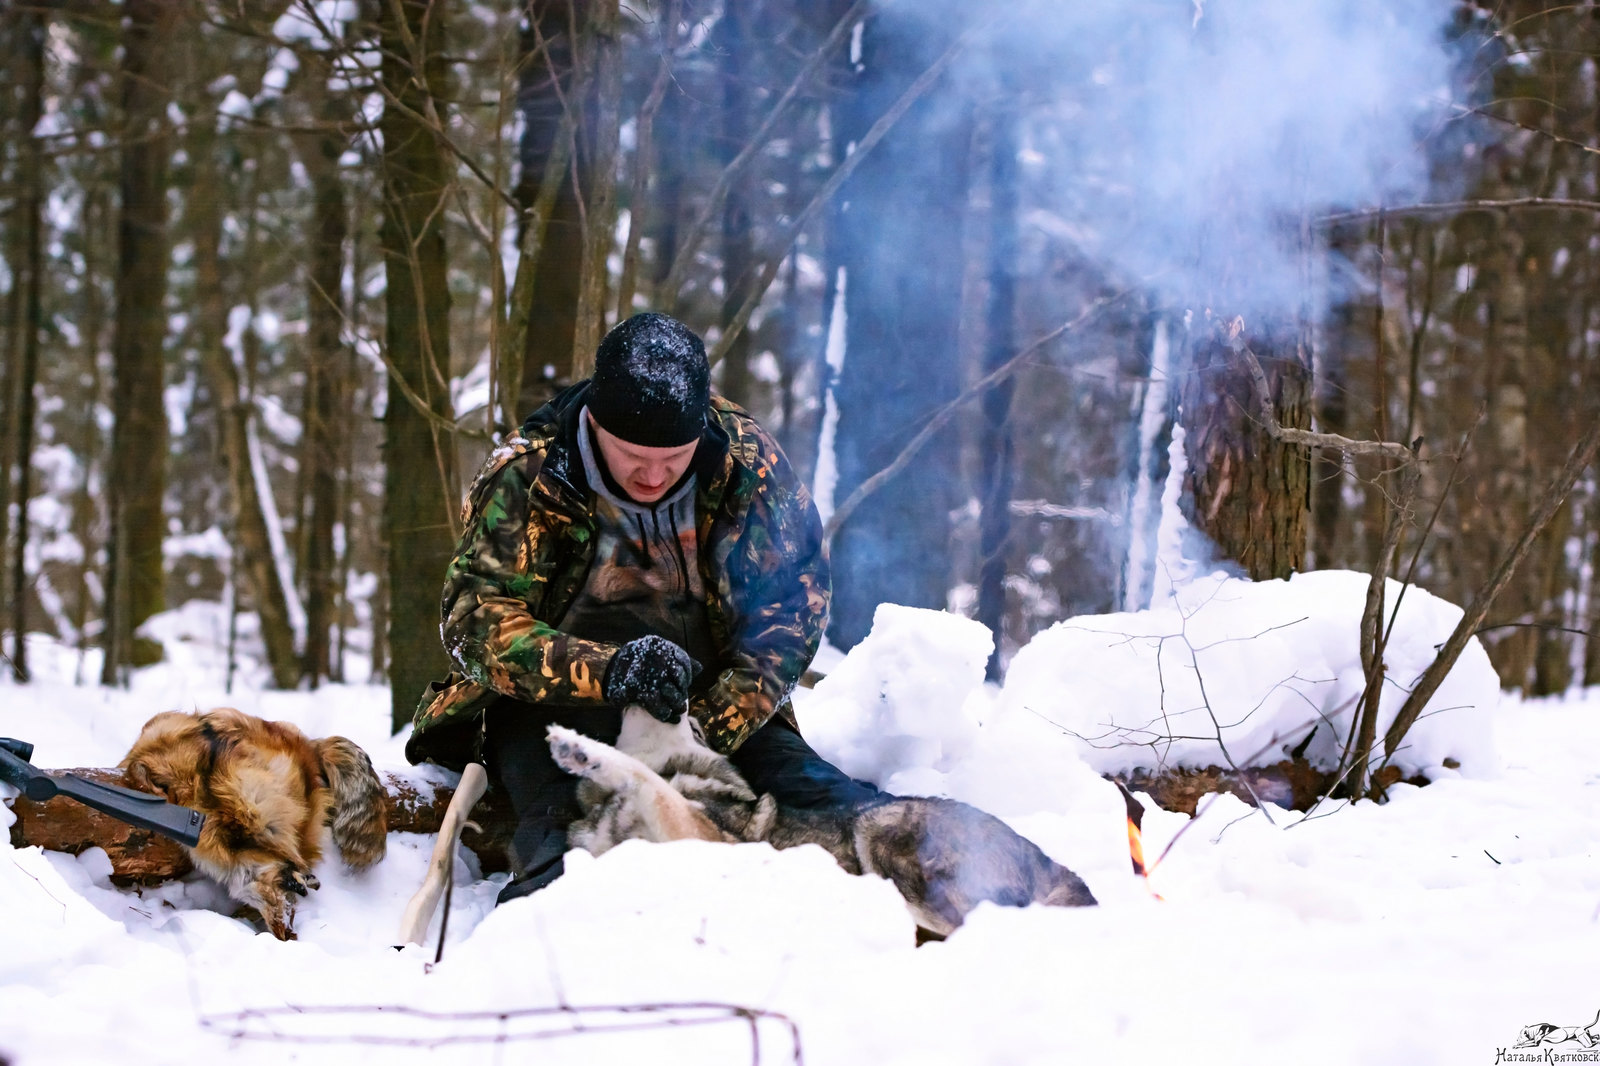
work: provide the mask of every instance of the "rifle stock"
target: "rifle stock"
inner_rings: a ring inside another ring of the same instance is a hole
[[[60,794],[132,825],[164,835],[190,847],[197,846],[206,815],[190,808],[169,803],[159,796],[117,786],[101,784],[69,774],[50,775],[30,764],[34,745],[19,740],[0,737],[0,780],[19,789],[29,800],[42,803]]]

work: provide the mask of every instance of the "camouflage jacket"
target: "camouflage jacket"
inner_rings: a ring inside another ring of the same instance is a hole
[[[560,629],[563,617],[582,587],[595,555],[594,492],[588,488],[575,438],[587,385],[585,381],[566,390],[527,419],[522,433],[494,450],[475,480],[464,506],[462,538],[446,574],[440,634],[459,671],[423,693],[406,751],[412,762],[432,761],[456,768],[479,757],[483,710],[502,694],[532,703],[604,705],[601,684],[617,645],[581,639]],[[774,440],[735,404],[713,394],[705,437],[693,460],[698,558],[713,640],[721,652],[712,682],[689,706],[714,748],[729,753],[777,712],[793,720],[787,697],[820,645],[832,590],[818,513]]]

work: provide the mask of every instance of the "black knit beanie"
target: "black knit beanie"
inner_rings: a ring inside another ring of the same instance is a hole
[[[702,339],[677,320],[663,314],[648,312],[632,316],[609,331],[599,346],[587,404],[591,415],[604,429],[627,442],[644,447],[677,447],[699,439],[704,429],[709,402],[709,366]]]

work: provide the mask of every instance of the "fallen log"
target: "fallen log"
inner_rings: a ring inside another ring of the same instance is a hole
[[[33,846],[74,854],[96,847],[104,849],[112,862],[112,882],[121,885],[151,885],[189,873],[194,868],[186,853],[177,843],[61,796],[39,804],[21,796],[8,802],[17,817],[9,832],[13,847]],[[385,780],[388,827],[391,832],[437,833],[454,790],[449,785],[435,785],[380,771]],[[508,869],[507,847],[513,826],[510,809],[502,797],[491,791],[474,809],[472,819],[483,832],[466,831],[462,843],[476,854],[485,874]],[[120,770],[92,768],[65,771],[102,784],[129,785]]]
[[[1142,767],[1130,772],[1104,775],[1134,792],[1147,792],[1158,807],[1194,816],[1199,799],[1210,793],[1229,793],[1255,807],[1257,800],[1304,812],[1341,784],[1338,774],[1316,769],[1302,758],[1262,767],[1247,767],[1236,770],[1212,765],[1203,769],[1169,768],[1154,772]],[[1373,784],[1384,790],[1403,779],[1398,767],[1389,766],[1373,776]],[[1426,777],[1415,776],[1405,781],[1415,785],[1427,785]]]
[[[20,796],[10,802],[17,817],[9,833],[13,847],[35,846],[75,854],[93,847],[103,848],[112,861],[112,881],[120,885],[151,885],[189,873],[193,866],[182,848],[169,839],[134,827],[62,796],[39,804]],[[1287,760],[1270,766],[1234,770],[1212,766],[1202,769],[1170,768],[1155,773],[1145,769],[1105,776],[1136,792],[1147,792],[1161,809],[1194,815],[1199,800],[1208,793],[1228,792],[1253,805],[1257,799],[1304,812],[1338,783],[1335,774],[1315,769],[1303,760]],[[450,785],[426,783],[382,771],[386,786],[388,827],[391,832],[437,833],[454,790]],[[514,823],[504,796],[491,789],[473,809],[472,819],[483,831],[463,834],[462,843],[477,856],[485,874],[509,869],[507,849]],[[66,771],[104,784],[127,785],[120,770],[91,768]],[[1391,765],[1378,782],[1385,788],[1401,779],[1399,770]],[[1411,778],[1409,784],[1427,784],[1425,778]]]

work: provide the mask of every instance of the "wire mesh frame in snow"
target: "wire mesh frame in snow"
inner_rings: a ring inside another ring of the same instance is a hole
[[[739,1005],[710,1002],[686,1002],[583,1006],[564,1005],[496,1011],[430,1011],[402,1005],[285,1005],[203,1015],[199,1020],[200,1028],[234,1039],[301,1044],[348,1044],[378,1046],[432,1048],[455,1045],[491,1045],[589,1035],[703,1027],[732,1024],[746,1026],[750,1036],[750,1062],[755,1066],[762,1062],[760,1023],[773,1022],[788,1031],[792,1066],[804,1066],[798,1023],[783,1013]],[[381,1017],[386,1027],[392,1027],[396,1018],[412,1019],[422,1027],[447,1024],[483,1027],[476,1031],[409,1036],[388,1032],[293,1032],[282,1029],[284,1019]],[[555,1020],[559,1023],[543,1029],[514,1030],[516,1023],[536,1024],[541,1020]]]

